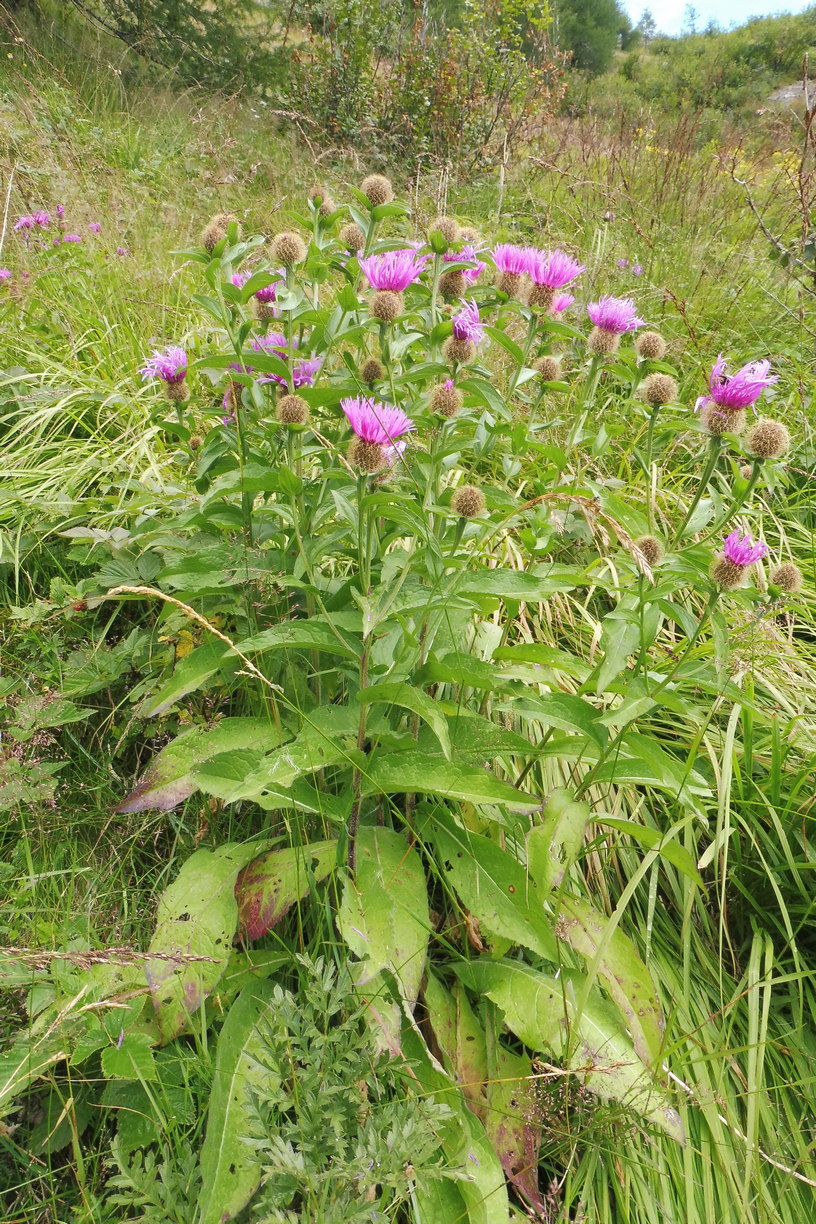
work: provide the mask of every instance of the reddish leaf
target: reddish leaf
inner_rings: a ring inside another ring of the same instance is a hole
[[[254,860],[240,874],[236,882],[235,895],[238,906],[240,928],[250,940],[258,939],[273,929],[294,903],[308,894],[311,881],[320,881],[330,874],[336,863],[337,846],[335,841],[323,841],[306,846],[272,851]]]

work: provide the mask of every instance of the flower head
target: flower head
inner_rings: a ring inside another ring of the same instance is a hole
[[[100,233],[102,227],[100,222],[89,222],[88,225],[88,230],[96,234]]]
[[[411,248],[382,253],[359,258],[359,266],[372,289],[401,292],[417,281],[424,270],[430,255],[420,255]]]
[[[27,231],[31,229],[35,223],[33,215],[22,215],[17,221],[14,226],[14,231]]]
[[[58,204],[55,209],[55,213],[58,220],[63,220],[65,212],[65,208],[63,204]]]
[[[129,255],[128,249],[121,246],[117,248],[116,254],[121,257]]]
[[[644,321],[637,316],[637,309],[632,299],[620,299],[609,296],[602,296],[599,301],[588,305],[587,310],[590,319],[595,326],[603,331],[619,335],[629,331],[634,330],[643,325]]]
[[[12,277],[12,273],[10,269],[6,268],[0,268],[0,281],[8,280]]]
[[[616,262],[616,266],[621,269],[625,269],[629,267],[629,260],[625,258],[619,258]]]
[[[635,276],[639,276],[643,274],[644,268],[639,264],[633,264],[631,268],[631,273]]]
[[[476,344],[480,343],[484,336],[485,326],[480,320],[478,306],[475,300],[465,303],[463,307],[453,318],[453,335],[460,340],[469,340]]]
[[[545,252],[529,247],[529,263],[528,272],[534,284],[553,289],[563,288],[584,271],[585,267],[564,252],[557,250]]]
[[[249,279],[252,273],[248,271],[240,271],[232,274],[230,278],[232,285],[240,289]]]
[[[366,442],[385,446],[394,444],[397,439],[415,428],[414,422],[399,408],[381,403],[369,397],[347,397],[341,401],[341,406],[354,433]]]
[[[186,350],[178,346],[170,346],[164,350],[155,350],[140,368],[143,379],[158,378],[169,384],[181,383],[186,378],[188,361]]]
[[[254,337],[251,342],[251,346],[256,352],[271,353],[278,355],[285,355],[288,347],[286,336],[282,333],[273,332],[263,336]],[[297,348],[297,341],[293,338],[291,348]]]
[[[50,214],[43,210],[37,210],[32,215],[32,220],[34,224],[41,228],[46,228],[51,222]]]
[[[532,248],[523,248],[514,244],[503,243],[498,245],[492,250],[491,255],[496,269],[501,273],[521,276],[530,270]]]
[[[726,364],[721,353],[711,371],[709,382],[709,395],[698,398],[695,407],[697,411],[713,400],[721,407],[730,410],[741,409],[754,404],[760,397],[765,389],[778,381],[778,375],[769,375],[770,361],[764,360],[748,363],[733,375],[726,374]]]
[[[269,285],[261,288],[256,291],[254,296],[257,301],[264,304],[272,303],[276,300],[279,289],[285,284],[285,271],[282,267],[275,270],[280,279],[273,282]]]
[[[723,554],[729,562],[744,569],[762,559],[768,554],[768,546],[763,542],[754,543],[749,535],[742,536],[739,529],[735,529],[724,540]]]
[[[575,297],[570,294],[559,294],[554,299],[552,306],[552,313],[560,313],[568,309],[575,302]]]
[[[77,234],[65,234],[62,239],[63,243],[76,244],[82,242],[81,236]]]
[[[322,359],[306,359],[295,362],[292,368],[291,380],[279,374],[270,374],[262,376],[258,381],[262,383],[271,383],[283,386],[289,386],[291,381],[291,385],[296,388],[313,385],[317,374],[322,366]]]
[[[443,256],[444,262],[468,262],[473,263],[474,267],[461,269],[461,274],[468,283],[474,284],[487,265],[478,258],[480,251],[470,242],[461,248],[458,252],[449,250]]]

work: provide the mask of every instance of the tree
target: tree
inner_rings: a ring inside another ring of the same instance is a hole
[[[655,36],[657,32],[657,27],[656,22],[650,10],[645,8],[642,13],[636,28],[639,30],[644,47],[648,48],[649,43]]]
[[[560,0],[555,9],[554,33],[556,42],[560,49],[572,51],[574,65],[595,74],[603,73],[610,65],[615,51],[631,29],[631,24],[627,15],[616,0]]]

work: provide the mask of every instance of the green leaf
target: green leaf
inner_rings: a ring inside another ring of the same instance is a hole
[[[308,895],[312,882],[318,882],[326,877],[336,865],[337,845],[336,841],[322,841],[303,846],[271,851],[248,864],[240,873],[236,882],[235,893],[238,904],[239,924],[250,940],[258,939],[271,930],[295,902]]]
[[[421,753],[408,751],[383,755],[376,752],[369,758],[364,773],[364,788],[367,793],[415,793],[439,795],[445,798],[462,800],[476,804],[497,804],[519,811],[528,811],[536,806],[536,800],[495,777],[487,770],[450,761],[434,760]]]
[[[423,995],[429,1021],[446,1070],[458,1083],[470,1108],[481,1121],[485,1123],[486,1113],[485,1087],[488,1077],[488,1069],[485,1033],[468,1001],[461,983],[457,982],[453,992],[448,991],[429,968],[426,973]]]
[[[515,363],[519,366],[523,363],[524,357],[523,351],[518,344],[514,341],[501,329],[493,326],[487,326],[485,329],[486,333],[492,340],[500,345],[513,359]]]
[[[654,849],[663,858],[698,886],[702,886],[703,882],[692,855],[675,840],[670,840],[668,834],[633,821],[595,814],[592,819],[598,824],[606,825],[626,834],[650,849]]]
[[[451,744],[446,718],[435,701],[421,690],[406,683],[389,682],[360,690],[357,694],[357,700],[364,704],[379,702],[402,707],[416,713],[430,726],[437,738],[445,758],[451,760]]]
[[[567,569],[550,566],[545,573],[531,573],[521,570],[499,569],[484,569],[464,574],[455,587],[456,594],[470,594],[482,597],[497,597],[532,602],[541,602],[554,593],[572,590],[578,583],[578,576]]]
[[[348,635],[339,630],[333,630],[327,622],[318,617],[312,617],[307,620],[289,621],[259,633],[239,643],[238,648],[243,653],[261,653],[269,649],[296,648],[319,650],[353,660],[359,659],[359,645]]]
[[[101,1062],[103,1075],[110,1079],[117,1079],[150,1081],[156,1079],[156,1068],[151,1039],[146,1033],[135,1031],[124,1031],[120,1044],[109,1046],[102,1051]]]
[[[256,1093],[271,1099],[279,1090],[281,1081],[278,1069],[270,1065],[264,1022],[276,1007],[273,983],[259,980],[244,989],[230,1009],[218,1039],[212,1088],[209,1101],[206,1132],[201,1151],[202,1186],[198,1202],[199,1224],[221,1224],[235,1217],[248,1203],[260,1183],[262,1171],[262,1155],[257,1145],[266,1137],[254,1107]]]
[[[467,964],[458,964],[452,967],[462,981],[472,989],[491,998],[503,1012],[507,1026],[521,1041],[534,1050],[553,1052],[582,1077],[585,1085],[602,1100],[615,1100],[639,1113],[659,1126],[680,1143],[686,1142],[679,1115],[662,1089],[651,1078],[622,1029],[617,1012],[595,991],[590,991],[581,1013],[577,1015],[576,1000],[586,984],[581,975],[562,969],[558,978],[517,962],[480,959]]]
[[[601,712],[583,698],[569,693],[555,692],[523,697],[501,703],[497,708],[510,711],[520,718],[537,722],[546,727],[555,727],[561,730],[582,733],[603,749],[608,739],[608,731],[601,722]]]
[[[459,827],[450,816],[437,809],[423,831],[436,850],[441,875],[456,892],[463,904],[478,920],[482,928],[491,935],[529,948],[548,960],[558,961],[558,953],[551,922],[545,914],[537,882],[516,859],[489,839]]]
[[[506,416],[508,411],[505,400],[491,383],[487,379],[476,377],[471,377],[461,381],[458,385],[462,391],[466,393],[475,400],[477,404],[483,405],[489,409],[496,415],[502,418]]]
[[[198,781],[195,775],[195,767],[219,754],[228,753],[231,749],[256,747],[268,750],[280,742],[280,734],[272,724],[263,719],[243,718],[226,718],[209,728],[195,727],[179,736],[164,748],[152,762],[146,774],[133,791],[114,810],[120,814],[152,810],[169,810],[188,797],[197,789]]]
[[[220,641],[208,641],[177,662],[170,678],[155,692],[141,702],[136,711],[137,717],[148,718],[163,714],[184,696],[201,688],[214,676],[223,671],[229,673],[236,669],[240,661],[227,645]]]
[[[487,1082],[487,1113],[485,1125],[488,1138],[497,1154],[507,1178],[540,1219],[546,1219],[548,1212],[538,1187],[538,1159],[542,1127],[534,1121],[538,1110],[533,1084],[533,1066],[529,1055],[511,1052],[497,1041],[490,1027],[486,1048],[488,1069]]]
[[[527,860],[530,873],[539,885],[541,901],[546,900],[552,890],[560,888],[565,873],[577,857],[583,843],[586,826],[590,817],[589,804],[575,801],[569,792],[559,789],[550,793],[545,804],[542,821],[528,832],[527,839]]]
[[[601,639],[603,658],[598,668],[594,691],[600,696],[604,694],[612,681],[623,671],[631,654],[637,649],[640,641],[640,626],[629,619],[624,617],[617,610],[604,617]]]
[[[214,851],[199,849],[185,862],[178,876],[159,898],[156,928],[148,950],[145,972],[162,1036],[167,1042],[188,1028],[191,1017],[218,984],[227,963],[237,926],[238,908],[234,894],[236,878],[242,867],[257,854],[258,845],[226,845]],[[191,957],[207,958],[203,960],[185,959]]]

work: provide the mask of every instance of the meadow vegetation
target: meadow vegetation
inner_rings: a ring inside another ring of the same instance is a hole
[[[0,1184],[9,1219],[30,1224],[396,1221],[795,1224],[810,1218],[816,1183],[812,803],[816,765],[812,357],[811,148],[795,115],[760,115],[750,140],[737,138],[723,99],[661,113],[559,101],[557,89],[505,147],[463,167],[430,136],[400,161],[391,136],[360,141],[279,115],[262,97],[203,94],[79,18],[59,21],[48,4],[4,17],[0,80],[4,225],[0,250],[0,573],[4,716],[0,747]]]

